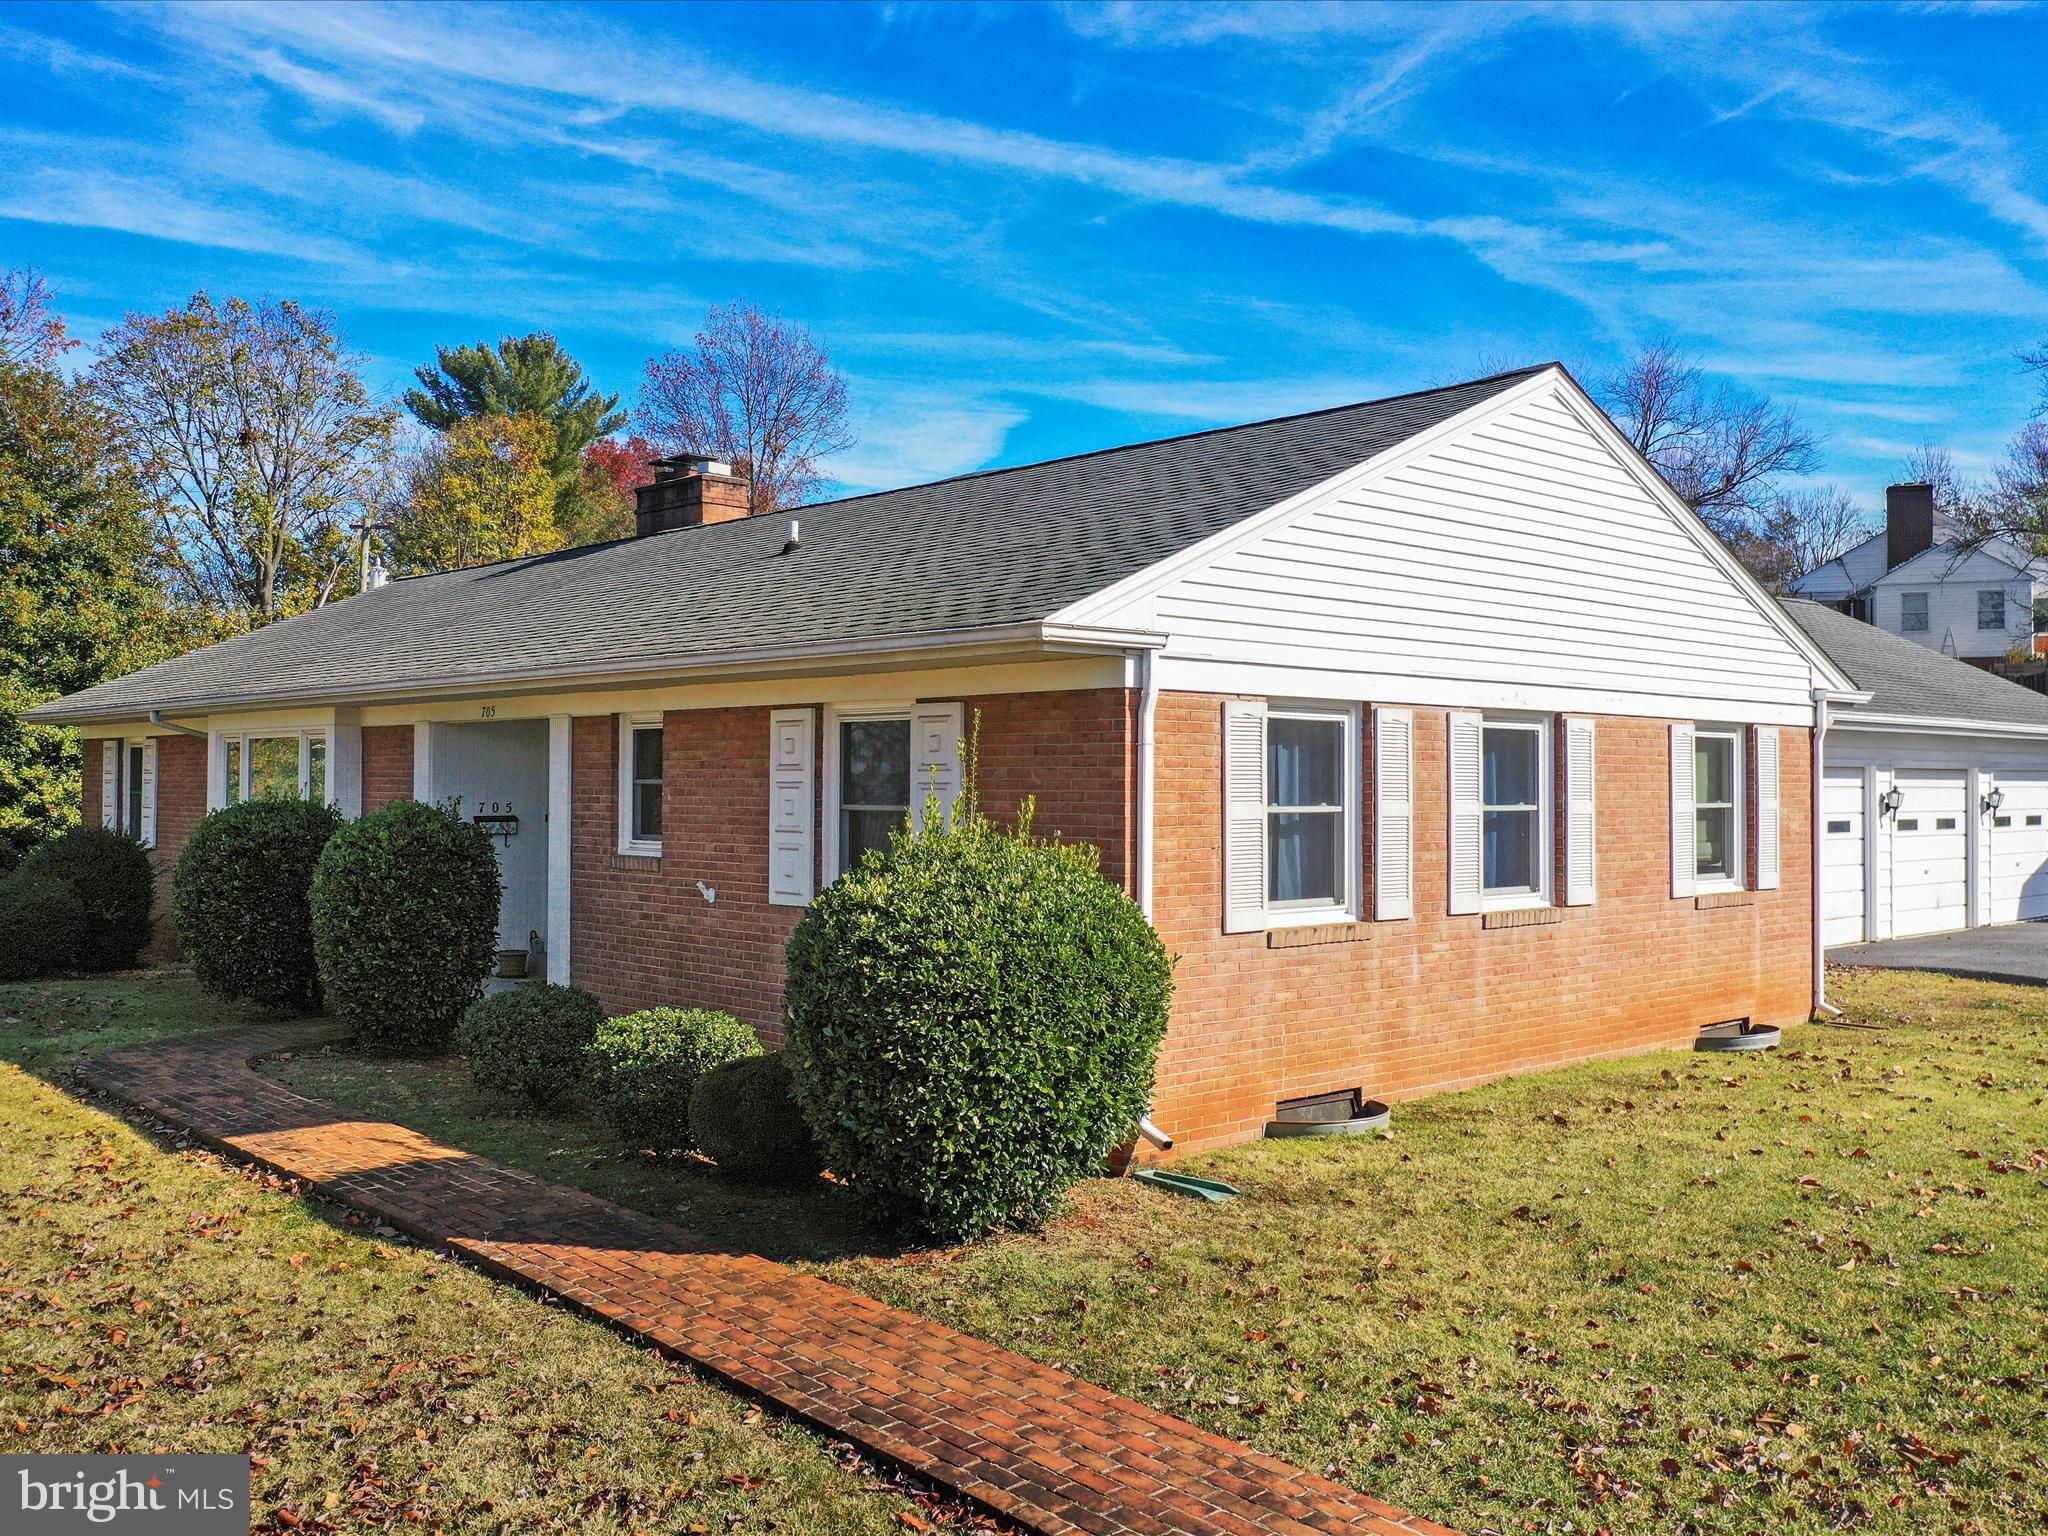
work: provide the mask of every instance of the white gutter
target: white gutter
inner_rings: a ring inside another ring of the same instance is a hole
[[[205,730],[176,724],[164,719],[160,709],[151,709],[148,713],[149,724],[159,729],[180,735],[205,739],[208,734]]]
[[[704,660],[673,656],[628,663],[609,661],[567,665],[557,663],[328,691],[277,690],[244,694],[202,695],[85,714],[45,713],[50,704],[23,713],[33,723],[70,726],[128,723],[152,711],[185,710],[213,713],[271,706],[313,706],[459,697],[551,684],[580,688],[603,682],[636,683],[652,679],[687,681],[776,668],[790,675],[840,670],[849,661],[885,661],[904,666],[925,659],[947,660],[980,654],[1009,655],[1025,652],[1076,654],[1158,649],[1167,637],[1155,631],[1045,621],[961,631],[947,635],[895,635],[824,645],[808,643],[725,652]]]
[[[1156,772],[1155,724],[1158,690],[1155,650],[1148,648],[1133,652],[1141,679],[1137,740],[1137,803],[1135,809],[1134,885],[1140,909],[1149,922],[1153,918]]]
[[[2003,736],[2024,739],[2048,739],[2048,724],[2028,724],[2016,722],[1996,722],[1956,718],[1939,718],[1877,714],[1860,710],[1835,719],[1836,728],[1847,730],[1878,730],[1910,733]]]

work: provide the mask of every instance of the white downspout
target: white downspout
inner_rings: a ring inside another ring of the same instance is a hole
[[[1809,776],[1811,793],[1810,836],[1813,937],[1813,1005],[1815,1013],[1839,1017],[1842,1011],[1828,1002],[1825,996],[1825,972],[1823,930],[1823,882],[1822,875],[1824,752],[1829,715],[1827,696],[1817,689],[1814,694],[1815,723]]]
[[[1134,835],[1134,884],[1138,905],[1148,921],[1154,917],[1154,835],[1156,780],[1155,723],[1158,694],[1155,653],[1148,649],[1135,652],[1140,678],[1140,696],[1137,749],[1137,786]]]

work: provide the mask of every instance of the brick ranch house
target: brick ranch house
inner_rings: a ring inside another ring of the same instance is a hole
[[[960,782],[956,742],[978,716],[984,804],[999,812],[1035,795],[1038,830],[1092,843],[1181,959],[1153,1118],[1186,1149],[1254,1136],[1281,1101],[1355,1088],[1388,1100],[1586,1058],[1683,1044],[1720,1021],[1803,1021],[1818,1000],[1811,767],[1830,701],[1865,697],[1738,567],[1560,366],[1547,366],[1396,398],[1103,451],[749,519],[741,482],[708,460],[669,460],[641,497],[637,538],[392,584],[33,710],[86,736],[85,804],[152,841],[167,866],[203,809],[267,789],[328,796],[350,815],[410,796],[504,819],[501,945],[537,948],[536,967],[621,1009],[667,1002],[727,1008],[777,1040],[782,949],[804,905],[861,850]]]

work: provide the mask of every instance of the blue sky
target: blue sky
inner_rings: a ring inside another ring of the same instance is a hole
[[[430,7],[0,5],[0,266],[40,266],[85,338],[127,310],[164,308],[194,291],[291,296],[335,310],[380,388],[396,389],[437,344],[552,328],[605,388],[633,395],[643,360],[688,338],[709,304],[742,295],[808,324],[848,374],[860,443],[831,466],[847,488],[869,488],[1369,397],[1553,356],[1594,374],[1665,334],[1735,381],[1794,403],[1824,435],[1824,474],[1874,506],[1905,452],[1926,439],[1949,444],[1966,473],[1988,468],[2036,395],[2012,354],[2048,338],[2048,123],[2039,110],[2048,10],[2001,7],[1302,7],[1256,6]]]

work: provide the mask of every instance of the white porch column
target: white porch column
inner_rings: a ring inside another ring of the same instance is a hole
[[[362,781],[362,731],[358,712],[353,709],[338,709],[328,740],[327,753],[328,798],[345,818],[353,820],[361,816],[363,808]]]
[[[572,718],[566,714],[549,716],[547,824],[547,981],[557,985],[571,984],[571,819]]]
[[[424,804],[433,804],[432,722],[418,721],[413,726],[413,798]]]

